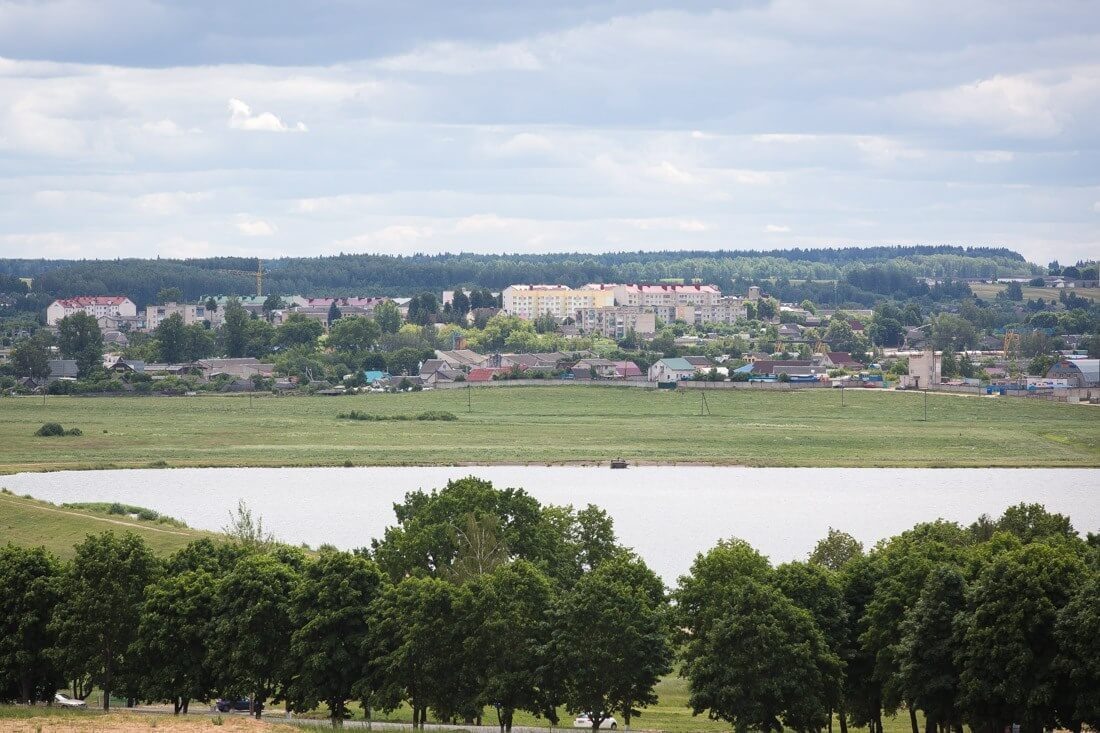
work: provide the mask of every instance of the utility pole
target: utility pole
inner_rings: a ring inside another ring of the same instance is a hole
[[[924,391],[924,421],[927,422],[928,420],[928,391],[927,387]]]
[[[466,390],[467,394],[467,399],[468,413],[472,412],[471,386],[468,382]]]
[[[841,387],[840,390],[842,399],[841,400],[842,404],[842,408],[846,406],[845,399],[845,395],[846,387],[844,383],[841,383]]]

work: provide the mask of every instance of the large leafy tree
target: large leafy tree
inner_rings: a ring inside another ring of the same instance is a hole
[[[1059,614],[1055,630],[1059,651],[1056,663],[1059,672],[1063,675],[1066,687],[1066,698],[1059,716],[1061,727],[1078,731],[1083,723],[1093,730],[1100,730],[1100,601],[1100,569],[1096,569]]]
[[[8,545],[0,548],[0,700],[16,699],[29,705],[39,700],[50,700],[61,678],[50,654],[53,637],[48,626],[57,600],[61,567],[57,559],[43,548],[24,548]]]
[[[883,709],[891,714],[907,703],[913,733],[919,733],[915,707],[905,697],[900,678],[900,661],[899,657],[903,621],[908,610],[916,601],[928,575],[934,567],[943,564],[961,565],[966,560],[969,535],[957,524],[942,521],[920,524],[890,540],[881,550],[879,560],[882,564],[882,571],[865,611],[864,628],[858,642],[874,657],[874,678],[881,687]]]
[[[306,565],[293,600],[293,620],[295,628],[291,636],[290,655],[296,674],[291,686],[290,697],[294,709],[304,712],[313,709],[322,701],[327,705],[333,725],[340,725],[347,716],[347,701],[354,698],[369,699],[371,690],[369,670],[370,605],[380,594],[383,582],[382,575],[373,562],[362,556],[327,549],[314,561]]]
[[[905,697],[924,712],[927,727],[934,730],[946,727],[956,730],[961,729],[962,719],[958,704],[958,670],[955,663],[956,637],[956,618],[964,611],[966,586],[964,576],[960,570],[948,564],[934,569],[928,576],[916,604],[910,609],[904,622],[900,653],[900,675]]]
[[[378,325],[374,320],[359,316],[349,316],[338,320],[332,325],[326,344],[336,351],[346,353],[356,357],[368,350],[375,344],[381,335],[381,331]]]
[[[50,354],[47,344],[43,338],[37,337],[25,338],[16,343],[11,352],[11,364],[16,376],[43,379],[49,376],[50,372],[49,364]]]
[[[728,721],[736,730],[781,731],[785,726],[799,731],[820,731],[827,723],[829,711],[834,708],[839,696],[841,664],[808,612],[799,608],[778,590],[750,578],[743,578],[723,589],[723,597],[716,604],[720,611],[703,632],[693,636],[685,647],[682,672],[689,682],[689,702],[695,714],[706,713],[711,719]]]
[[[383,538],[372,543],[376,560],[391,579],[397,581],[409,574],[448,577],[464,543],[461,534],[468,525],[471,515],[478,520],[488,518],[496,522],[496,536],[506,549],[509,558],[528,559],[550,575],[554,571],[547,559],[555,556],[555,545],[565,541],[557,532],[561,529],[548,521],[538,501],[521,489],[495,489],[491,482],[470,477],[449,482],[443,489],[428,493],[417,491],[406,494],[404,501],[394,506],[398,526],[387,528]]]
[[[479,678],[480,695],[479,704],[496,706],[502,732],[511,731],[515,711],[522,710],[537,715],[552,715],[556,691],[546,683],[553,678],[544,673],[550,661],[546,658],[551,631],[547,617],[553,598],[552,583],[530,563],[521,560],[500,567],[471,581],[461,613],[468,635],[464,642],[465,655],[472,660],[472,667]]]
[[[1075,595],[1086,573],[1082,560],[1069,543],[1035,543],[1014,547],[1006,541],[985,565],[967,594],[967,612],[961,623],[956,662],[959,668],[960,703],[971,727],[1001,730],[1004,725],[1018,722],[1027,733],[1035,733],[1058,726],[1059,677],[1054,662],[1056,655],[1055,626],[1059,613]],[[996,535],[994,544],[1005,535]]]
[[[553,613],[552,654],[563,671],[563,699],[569,709],[590,714],[594,732],[613,713],[622,713],[626,726],[642,707],[657,703],[654,685],[671,669],[668,617],[664,604],[656,604],[650,593],[621,581],[611,569],[612,563],[606,563],[581,577],[572,589],[563,596]]]
[[[130,533],[119,536],[111,532],[89,536],[77,546],[75,556],[63,580],[63,597],[56,610],[52,628],[56,634],[60,660],[68,679],[87,677],[103,689],[103,708],[109,709],[111,692],[115,689],[116,679],[124,671],[131,645],[138,629],[145,589],[160,573],[160,564],[142,538]]]
[[[292,313],[276,330],[276,342],[283,348],[292,348],[296,346],[309,346],[315,344],[318,338],[324,333],[325,327],[317,320],[309,318],[299,313]]]
[[[863,554],[863,547],[861,543],[848,533],[829,527],[826,537],[818,541],[809,557],[810,562],[827,568],[834,571],[839,571],[849,562]]]
[[[407,577],[395,585],[387,586],[371,606],[369,635],[372,661],[372,676],[378,681],[375,698],[383,709],[394,709],[400,701],[405,701],[411,706],[413,727],[423,727],[430,705],[445,713],[454,713],[452,703],[456,689],[454,677],[465,669],[461,629],[457,607],[462,589],[440,579],[427,577]]]
[[[189,570],[179,574],[167,575],[147,588],[136,637],[132,649],[134,672],[140,681],[137,686],[145,698],[172,701],[175,714],[187,713],[190,700],[208,700],[215,691],[214,661],[207,652],[212,632],[216,577],[205,570]]]
[[[103,337],[96,318],[84,312],[78,312],[61,319],[58,323],[59,346],[63,357],[76,360],[79,377],[83,378],[102,367],[103,351]]]
[[[249,314],[237,298],[230,298],[225,305],[221,330],[221,336],[223,344],[223,351],[227,357],[236,358],[245,356],[249,342]]]
[[[677,625],[695,635],[706,632],[713,620],[724,611],[723,602],[726,596],[722,590],[745,579],[749,579],[764,583],[770,583],[774,572],[766,558],[744,541],[735,538],[721,541],[708,552],[697,555],[688,574],[679,578],[679,585],[673,596],[676,602]]]
[[[186,327],[182,316],[178,313],[174,313],[159,323],[154,331],[154,335],[158,344],[159,360],[168,363],[178,363],[187,360],[187,342]]]
[[[389,300],[385,300],[375,306],[373,313],[373,317],[383,334],[396,334],[401,327],[402,321],[401,312],[396,304]]]
[[[268,553],[246,556],[218,582],[214,607],[214,622],[209,650],[211,664],[219,670],[219,686],[223,693],[252,696],[254,712],[259,718],[264,704],[285,690],[285,684],[291,672],[288,665],[290,640],[293,629],[291,602],[299,581],[297,570]]]

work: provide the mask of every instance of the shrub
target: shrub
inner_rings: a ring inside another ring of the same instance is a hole
[[[36,436],[41,437],[46,437],[63,436],[65,432],[61,424],[54,422],[49,422],[42,425],[35,433]]]
[[[64,431],[64,435],[69,436],[80,436],[83,434],[81,429],[77,428],[71,428]]]
[[[416,417],[417,420],[433,421],[455,421],[459,418],[453,413],[445,411],[426,411],[419,413]]]

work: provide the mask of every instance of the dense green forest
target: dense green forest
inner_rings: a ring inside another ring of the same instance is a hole
[[[851,271],[887,263],[902,276],[961,278],[1043,274],[1043,270],[1027,262],[1020,254],[1001,248],[942,246],[888,247],[781,250],[623,252],[598,254],[564,253],[539,255],[502,255],[458,254],[398,256],[361,254],[265,260],[265,292],[308,296],[366,294],[396,296],[468,286],[500,289],[516,282],[551,282],[578,286],[588,282],[634,282],[697,278],[734,292],[737,282],[775,278],[794,280],[841,280]],[[0,275],[35,277],[35,292],[61,297],[93,293],[123,293],[140,305],[152,302],[160,288],[180,287],[188,301],[210,294],[249,294],[255,292],[255,258],[228,257],[184,260],[156,259],[86,260],[0,259]]]

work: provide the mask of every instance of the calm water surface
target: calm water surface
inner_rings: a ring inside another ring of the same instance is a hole
[[[722,538],[741,537],[777,562],[804,558],[830,526],[843,529],[869,545],[922,521],[940,518],[968,523],[983,512],[998,515],[1005,507],[1023,501],[1044,503],[1050,510],[1070,515],[1077,530],[1100,531],[1100,471],[1093,469],[811,469],[710,467],[632,467],[626,470],[583,467],[494,467],[470,468],[301,468],[185,469],[61,472],[0,477],[0,486],[52,502],[116,501],[143,506],[181,519],[197,529],[220,530],[239,500],[244,499],[278,538],[293,543],[330,544],[347,549],[364,546],[394,522],[392,507],[408,490],[439,488],[449,479],[473,475],[493,481],[497,487],[521,486],[543,503],[583,505],[594,502],[611,513],[621,541],[634,549],[671,584],[688,568],[695,554]]]

